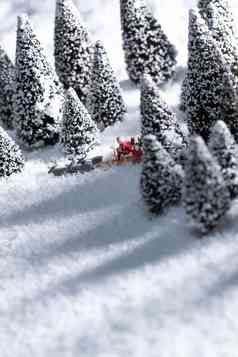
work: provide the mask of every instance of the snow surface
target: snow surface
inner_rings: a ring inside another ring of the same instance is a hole
[[[237,356],[238,268],[237,258],[238,250],[238,203],[234,205],[226,221],[211,235],[203,239],[189,227],[184,211],[179,207],[173,209],[163,216],[153,219],[144,210],[138,189],[140,166],[115,167],[107,171],[95,171],[89,174],[56,178],[47,173],[50,161],[63,157],[58,147],[26,154],[28,160],[23,173],[0,182],[0,220],[1,230],[0,265],[0,357],[76,357],[119,357],[123,356],[140,357],[233,357]],[[94,37],[104,41],[115,69],[120,77],[128,107],[128,116],[126,121],[106,130],[102,137],[102,144],[95,152],[108,153],[116,135],[134,135],[139,133],[139,93],[127,82],[122,58],[119,27],[119,0],[79,0],[79,5]],[[53,19],[54,0],[38,1],[0,0],[0,36],[9,54],[14,57],[14,34],[16,13],[27,10],[32,16],[38,33],[52,57]],[[180,51],[179,64],[184,66],[186,55],[186,41],[187,9],[196,2],[189,0],[153,0],[151,5]],[[183,70],[177,72],[177,80],[164,88],[164,96],[176,110]]]

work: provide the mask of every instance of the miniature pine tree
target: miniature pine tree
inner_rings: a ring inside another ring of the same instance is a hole
[[[225,62],[227,66],[231,71],[234,85],[237,85],[238,77],[238,55],[237,36],[235,27],[235,23],[229,4],[228,0],[199,0],[198,5],[200,14],[205,21],[208,27],[211,32],[211,36],[213,37],[223,56]],[[186,80],[185,80],[182,87],[181,96],[181,100],[180,109],[185,111],[186,105]]]
[[[183,172],[181,166],[175,163],[175,162],[170,155],[157,140],[154,135],[148,135],[144,137],[144,150],[143,163],[140,184],[142,195],[145,202],[151,212],[159,214],[166,208],[174,205],[178,203],[181,197],[181,192],[183,180]]]
[[[213,29],[213,26],[216,25],[216,20],[214,17],[215,14],[212,12],[210,7],[211,5],[215,7],[219,13],[217,16],[218,18],[216,19],[220,21],[220,26],[224,26],[227,32],[228,30],[235,38],[236,36],[236,27],[234,18],[231,9],[229,0],[199,0],[198,5],[199,11],[201,15],[205,20],[208,24],[209,28],[210,28],[215,31],[220,31],[220,29],[216,28]],[[218,33],[213,36],[217,36],[217,40],[221,40],[218,37]]]
[[[22,171],[24,164],[24,159],[20,149],[13,141],[4,129],[0,127],[0,177],[6,177],[11,175]]]
[[[185,82],[185,91],[184,98],[186,98],[186,115],[189,128],[192,133],[200,134],[207,142],[209,136],[210,130],[216,120],[223,119],[234,133],[237,132],[237,94],[233,84],[231,72],[225,63],[222,55],[206,24],[197,11],[191,9],[190,13],[189,30],[189,54],[188,67]]]
[[[209,143],[209,148],[214,156],[217,160],[221,167],[223,175],[228,187],[232,200],[238,196],[238,147],[229,129],[226,124],[222,121],[218,121],[212,129],[210,138]]]
[[[87,30],[83,24],[77,9],[71,0],[56,0],[55,27],[55,47],[54,51],[55,55],[55,63],[56,71],[61,81],[66,89],[71,87],[74,88],[81,101],[86,104],[87,94],[89,88],[92,57],[92,50]]]
[[[30,22],[27,16],[22,16],[18,18],[16,53],[16,73],[15,84],[14,105],[15,123],[17,131],[17,136],[19,140],[26,148],[31,149],[45,145],[53,145],[58,141],[60,128],[59,123],[62,117],[63,95],[63,90],[55,73],[47,61],[40,43],[37,38],[34,32]]]
[[[155,81],[159,84],[165,82],[173,76],[176,64],[176,56],[177,54],[174,46],[170,43],[161,26],[146,6],[143,0],[120,0],[121,14],[121,22],[123,46],[128,73],[131,80],[135,83],[139,83],[142,75],[146,73],[150,74]]]
[[[202,138],[198,136],[196,137],[191,137],[190,144],[190,148],[185,170],[183,202],[185,210],[187,214],[201,231],[203,233],[207,233],[217,226],[218,223],[228,210],[230,206],[230,195],[223,177],[220,166],[211,154]]]
[[[179,109],[184,112],[186,111],[186,90],[187,92],[186,84],[187,86],[186,81],[186,74],[185,77],[182,83],[180,95],[180,100]]]
[[[13,129],[13,107],[14,79],[15,71],[14,66],[6,53],[0,45],[0,119],[5,127],[8,129]]]
[[[176,116],[170,109],[162,98],[159,90],[156,84],[152,80],[150,76],[146,75],[143,78],[141,88],[141,103],[142,137],[149,134],[155,135],[157,138],[176,161],[180,160],[186,149],[187,145],[186,137],[183,132],[180,126]]]
[[[126,111],[126,107],[124,102],[119,84],[115,75],[110,65],[108,57],[103,45],[100,41],[97,41],[95,45],[95,49],[91,82],[90,104],[89,105],[92,118],[98,125],[102,129],[103,129],[119,121],[123,121]]]
[[[66,94],[65,105],[63,113],[63,119],[62,128],[61,141],[63,145],[65,154],[74,161],[80,160],[84,159],[90,150],[95,146],[96,142],[97,134],[97,130],[96,126],[94,122],[91,118],[87,110],[83,104],[78,97],[76,93],[73,89],[69,89]]]
[[[235,77],[236,77],[238,77],[238,52],[237,39],[236,28],[234,18],[228,0],[199,0],[198,5],[200,13],[203,18],[207,23],[208,27],[211,31],[213,37],[216,41],[224,57],[227,64],[230,68]],[[238,78],[236,78],[237,82]]]

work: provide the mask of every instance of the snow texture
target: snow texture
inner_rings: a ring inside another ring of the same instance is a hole
[[[14,99],[14,119],[17,132],[17,136],[20,142],[27,148],[31,149],[46,145],[51,145],[57,142],[59,137],[60,123],[62,117],[63,91],[54,71],[47,61],[42,47],[35,34],[29,19],[26,15],[18,16],[16,57],[16,75]]]
[[[78,97],[76,93],[73,89],[69,89],[66,94],[65,105],[63,113],[63,121],[62,128],[61,141],[63,145],[65,154],[70,157],[72,157],[75,161],[85,159],[90,150],[92,150],[96,143],[97,135],[97,129],[95,124],[91,118],[90,115],[85,107]]]
[[[110,65],[109,60],[103,44],[98,40],[94,46],[94,58],[93,62],[92,75],[90,83],[91,88],[88,96],[89,98],[89,108],[92,118],[101,130],[103,130],[119,121],[121,121],[125,118],[126,108],[122,95],[121,89],[117,79]]]
[[[230,207],[230,195],[222,174],[221,168],[209,151],[205,143],[202,138],[197,136],[190,139],[190,148],[186,164],[184,185],[183,202],[184,207],[187,214],[198,228],[204,233],[206,233],[215,228],[221,219],[226,214]]]
[[[139,83],[143,74],[147,73],[151,75],[154,80],[159,84],[168,81],[173,75],[175,70],[177,53],[174,46],[169,41],[161,26],[144,2],[144,0],[120,0],[121,14],[121,22],[123,45],[128,74],[131,80],[136,83]]]
[[[209,148],[214,156],[217,160],[221,167],[224,178],[228,186],[232,200],[238,196],[238,147],[236,142],[225,123],[223,121],[219,121],[213,126],[211,134],[209,144]]]

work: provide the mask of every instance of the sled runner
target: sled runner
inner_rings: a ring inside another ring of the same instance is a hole
[[[73,163],[72,162],[67,165],[61,166],[56,163],[58,162],[54,162],[52,166],[49,169],[48,173],[52,173],[56,176],[62,176],[68,174],[72,174],[79,173],[83,174],[91,171],[95,169],[99,164],[103,162],[103,156],[97,156],[91,159],[83,160],[77,164]]]
[[[104,159],[103,156],[96,156],[92,158],[88,159],[84,158],[78,162],[70,162],[69,164],[61,166],[56,162],[53,162],[53,165],[49,169],[48,173],[52,174],[56,176],[61,176],[69,174],[78,174],[76,173],[84,174],[89,172],[97,168],[101,169],[106,170],[115,165],[121,165],[129,163],[137,164],[141,162],[143,152],[139,139],[137,141],[133,138],[123,141],[119,138],[117,138],[117,147],[113,148],[112,157],[108,159]]]

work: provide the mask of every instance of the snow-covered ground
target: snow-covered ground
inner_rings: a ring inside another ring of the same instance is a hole
[[[0,260],[0,357],[7,357],[119,357],[123,356],[140,357],[233,357],[237,356],[238,268],[238,204],[234,205],[225,223],[210,236],[202,239],[190,229],[183,211],[180,207],[170,210],[167,215],[153,219],[145,213],[138,188],[140,166],[115,167],[107,171],[95,171],[89,174],[56,178],[47,173],[50,161],[62,157],[59,147],[26,154],[28,160],[24,172],[7,180],[0,180],[0,225],[1,229]],[[133,135],[139,133],[138,91],[132,88],[126,80],[121,50],[118,0],[78,0],[79,6],[95,38],[104,40],[113,64],[120,78],[128,108],[128,116],[125,122],[107,130],[102,138],[103,145],[96,150],[107,153],[116,135]],[[27,11],[31,13],[37,31],[52,59],[52,51],[54,0],[39,1],[0,0],[0,37],[10,55],[14,56],[15,17],[18,12]],[[187,9],[196,2],[191,0],[153,0],[151,5],[180,51],[179,64],[184,66],[186,55],[186,41]],[[179,83],[175,82],[166,87],[164,94],[171,105],[176,106],[178,101]]]

